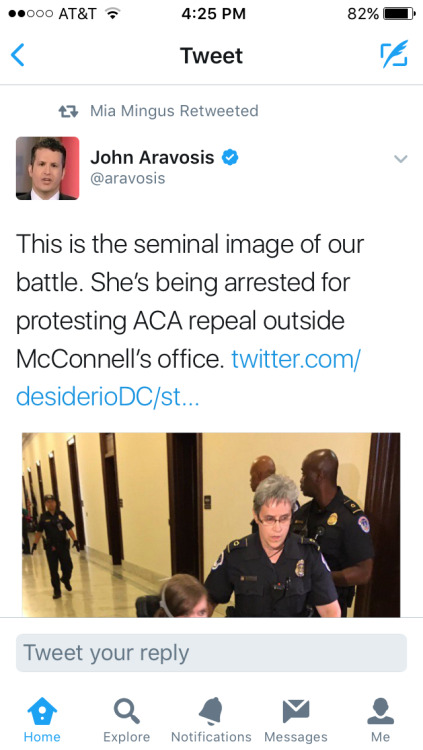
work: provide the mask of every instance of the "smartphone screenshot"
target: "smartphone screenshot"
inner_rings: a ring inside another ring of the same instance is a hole
[[[5,745],[18,750],[31,745],[70,748],[221,746],[363,748],[419,745],[420,674],[422,669],[418,468],[421,460],[421,327],[423,4],[364,6],[340,0],[250,0],[199,5],[182,0],[123,0],[116,5],[76,6],[12,0],[1,9],[0,106],[3,144],[1,317],[2,409],[1,449],[4,532],[0,549],[3,700],[0,712]]]

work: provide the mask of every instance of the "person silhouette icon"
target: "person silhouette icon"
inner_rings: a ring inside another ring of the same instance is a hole
[[[377,715],[369,718],[367,721],[368,724],[394,724],[394,719],[391,717],[385,715],[389,707],[389,706],[385,698],[379,698],[375,700],[373,705],[373,709]]]

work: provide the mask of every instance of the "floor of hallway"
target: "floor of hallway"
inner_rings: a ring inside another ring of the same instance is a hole
[[[143,595],[157,593],[152,584],[135,575],[122,570],[120,566],[112,566],[82,552],[71,551],[73,570],[71,582],[73,592],[67,592],[62,583],[62,597],[54,601],[46,557],[41,544],[33,555],[23,555],[22,579],[23,587],[23,615],[27,617],[136,617],[135,602],[136,598]]]
[[[158,593],[152,583],[122,569],[85,552],[78,553],[71,548],[71,556],[74,567],[71,580],[72,592],[68,592],[62,584],[61,588],[62,596],[56,600],[52,599],[53,592],[46,558],[41,541],[34,555],[22,555],[22,614],[26,617],[136,617],[135,600],[140,596]],[[215,609],[214,617],[224,617],[226,604]],[[31,548],[34,534],[29,535]]]

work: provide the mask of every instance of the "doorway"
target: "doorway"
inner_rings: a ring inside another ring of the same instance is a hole
[[[202,501],[202,435],[194,433],[172,433],[167,436],[170,524],[172,574],[181,573],[188,573],[203,581],[203,524]]]
[[[22,483],[25,506],[29,516],[32,517],[32,513],[31,504],[29,498],[29,497],[26,486],[24,474],[22,474]]]
[[[60,501],[58,487],[57,474],[55,461],[54,450],[48,454],[49,462],[50,474],[51,478],[52,490],[55,500],[56,500],[57,508],[60,509]]]
[[[358,586],[354,617],[400,617],[400,433],[374,433],[371,438],[371,442],[365,506],[365,512],[369,517],[375,552],[374,568],[371,581],[365,586]]]
[[[83,502],[81,497],[78,465],[76,443],[75,435],[67,441],[68,458],[73,502],[74,515],[77,538],[80,544],[80,549],[84,550],[86,543],[84,522],[83,513]]]
[[[41,465],[39,459],[36,463],[37,475],[39,489],[41,506],[42,506],[42,511],[45,512],[44,494],[44,490],[42,474]]]
[[[121,502],[119,494],[116,452],[115,433],[100,433],[100,446],[102,463],[103,481],[105,499],[106,519],[108,537],[109,553],[112,558],[113,565],[120,565],[124,558],[121,517]]]
[[[27,469],[29,485],[30,489],[30,494],[32,509],[32,517],[36,523],[38,519],[38,509],[36,496],[34,490],[31,468],[29,466]]]

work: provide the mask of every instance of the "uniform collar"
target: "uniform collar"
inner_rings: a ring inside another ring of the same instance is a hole
[[[261,557],[265,553],[260,541],[259,530],[255,533],[251,534],[247,537],[247,544],[245,556],[248,559],[257,559]]]
[[[316,499],[313,497],[313,510],[319,514],[323,515],[334,512],[337,506],[344,504],[345,497],[340,486],[337,486],[337,490],[335,496],[331,502],[323,509],[321,509]]]
[[[268,560],[272,561],[268,556],[263,547],[259,535],[259,531],[257,533],[250,535],[251,542],[248,544],[246,557],[249,559],[257,559],[263,556]],[[292,558],[298,558],[298,544],[299,536],[291,532],[288,533],[282,553],[285,557]]]
[[[298,559],[298,546],[300,538],[297,534],[292,533],[294,532],[289,532],[285,542],[285,546],[283,551],[283,555],[287,558],[293,558]]]

